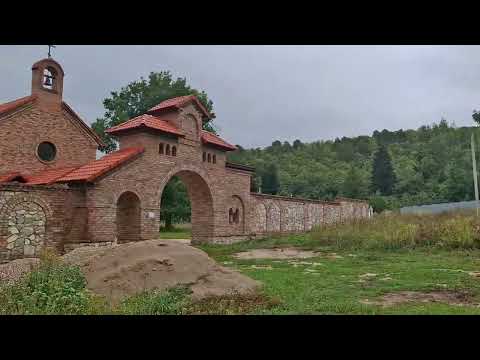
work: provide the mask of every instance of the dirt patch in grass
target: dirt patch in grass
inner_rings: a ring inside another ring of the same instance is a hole
[[[235,258],[247,260],[252,259],[280,259],[303,258],[307,258],[316,257],[320,255],[312,251],[303,250],[295,248],[274,248],[272,249],[255,249],[248,251],[238,253],[234,255]]]
[[[220,266],[204,252],[198,249],[176,241],[149,240],[140,242],[123,244],[107,249],[96,248],[92,249],[77,249],[67,254],[63,258],[68,263],[79,265],[87,279],[89,289],[98,294],[106,296],[113,304],[117,303],[126,296],[130,296],[145,291],[155,289],[162,290],[180,285],[189,285],[193,291],[192,298],[197,299],[213,296],[224,296],[232,293],[245,294],[254,293],[262,284],[231,269]]]
[[[248,260],[253,259],[303,259],[315,257],[322,257],[331,260],[343,259],[343,256],[339,255],[335,253],[323,253],[319,251],[311,250],[304,250],[297,248],[266,248],[262,249],[255,249],[234,254],[233,256],[238,259]]]
[[[185,311],[185,314],[209,314],[220,315],[243,314],[247,314],[260,309],[265,309],[267,310],[280,305],[282,302],[277,298],[270,298],[260,294],[245,295],[235,294],[231,295],[215,297],[208,297],[192,303]]]
[[[408,303],[432,303],[436,302],[450,304],[448,305],[467,306],[480,306],[472,301],[472,297],[466,292],[452,291],[433,291],[429,292],[407,291],[403,291],[401,292],[389,293],[373,301],[366,299],[359,301],[363,304],[370,305],[375,305],[384,307],[388,307]]]

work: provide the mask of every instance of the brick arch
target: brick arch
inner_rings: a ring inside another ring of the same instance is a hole
[[[182,125],[182,129],[187,132],[191,134],[194,139],[199,139],[201,128],[199,125],[199,122],[198,117],[193,114],[189,112],[183,114],[181,119]]]
[[[202,128],[202,114],[195,109],[191,108],[183,108],[180,112],[180,118],[179,116],[180,123],[180,127],[185,131],[193,136],[195,140],[200,140],[200,136]],[[192,121],[194,129],[190,128]],[[195,130],[192,133],[191,130]],[[191,135],[187,135],[188,138]]]
[[[118,204],[118,201],[121,196],[126,192],[130,192],[137,196],[141,204],[145,203],[144,202],[144,199],[142,197],[142,193],[141,189],[133,188],[130,186],[121,186],[114,192],[109,193],[108,197],[109,201],[108,202],[115,206]]]
[[[161,207],[161,198],[163,190],[172,177],[177,176],[186,186],[191,205],[192,239],[192,243],[200,243],[209,241],[213,237],[214,229],[214,201],[211,189],[212,189],[211,182],[206,172],[198,167],[191,165],[180,165],[173,168],[164,178],[159,187],[157,194],[157,198]]]
[[[208,186],[211,190],[213,183],[208,173],[201,167],[189,164],[177,164],[164,176],[156,193],[156,198],[160,200],[163,190],[166,185],[171,179],[174,176],[181,171],[195,173],[201,177],[202,179]]]
[[[46,201],[41,197],[36,194],[28,193],[24,193],[22,194],[18,194],[7,200],[5,204],[0,208],[0,218],[2,215],[2,213],[6,212],[14,208],[18,204],[24,202],[30,202],[35,203],[42,208],[47,218],[47,219],[51,219],[53,215],[53,211],[47,201]]]

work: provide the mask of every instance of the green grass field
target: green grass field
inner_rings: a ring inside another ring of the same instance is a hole
[[[191,239],[191,228],[189,224],[182,224],[176,226],[172,229],[168,231],[163,228],[162,227],[159,233],[159,238],[164,239]]]
[[[33,272],[18,284],[0,288],[0,313],[9,314],[184,314],[480,314],[480,233],[478,219],[467,214],[450,215],[415,217],[407,216],[379,217],[369,222],[342,224],[316,229],[310,233],[243,242],[230,245],[205,245],[199,247],[221,264],[239,271],[263,283],[262,292],[251,296],[228,296],[193,302],[188,298],[189,289],[176,288],[160,293],[153,291],[126,298],[118,308],[107,307],[102,300],[86,291],[84,278],[79,269],[59,263],[47,257],[38,271]],[[462,305],[417,301],[385,307],[361,302],[374,301],[387,294],[398,294],[404,291],[450,293],[461,299]],[[304,259],[277,260],[267,259],[243,260],[233,257],[236,253],[253,249],[275,248],[290,247],[315,251],[315,257]],[[160,232],[161,238],[190,238],[189,227],[181,227],[172,232]]]
[[[445,290],[467,292],[471,297],[471,301],[480,303],[480,278],[473,277],[467,272],[480,270],[480,251],[425,249],[388,251],[382,250],[356,251],[337,251],[330,247],[313,246],[309,235],[302,235],[289,238],[273,239],[252,243],[247,243],[229,246],[207,246],[201,247],[218,261],[264,283],[264,293],[267,297],[280,300],[281,304],[267,310],[260,308],[255,309],[252,313],[267,314],[480,314],[480,308],[472,306],[460,306],[437,303],[415,303],[384,308],[379,306],[361,304],[360,300],[373,300],[384,294],[402,291],[420,291]],[[336,257],[322,256],[301,260],[306,263],[316,263],[316,265],[295,265],[285,260],[239,260],[232,257],[235,252],[252,248],[263,248],[291,244],[302,245],[309,249],[315,248],[322,254],[331,254],[335,250]],[[365,274],[376,274],[371,277],[361,277]]]
[[[246,309],[229,307],[216,310],[223,313],[286,314],[480,314],[480,307],[475,306],[480,300],[480,279],[468,273],[480,271],[480,236],[478,219],[469,211],[454,214],[377,217],[368,221],[330,226],[314,230],[310,233],[280,237],[270,237],[263,240],[251,241],[230,245],[209,245],[200,247],[221,264],[235,269],[264,283],[262,296],[271,301],[255,303]],[[439,302],[415,302],[387,307],[362,304],[362,300],[376,301],[381,295],[398,293],[402,291],[451,291],[467,295],[469,304],[463,306],[451,305]],[[304,264],[297,264],[284,260],[240,260],[233,257],[235,253],[255,248],[291,247],[319,251],[320,256],[303,260]],[[180,229],[173,233],[161,233],[162,238],[185,238],[186,232]],[[210,314],[218,304],[214,303],[209,310]],[[338,257],[325,257],[334,252]],[[376,274],[366,278],[365,274]],[[200,308],[200,313],[207,310]]]

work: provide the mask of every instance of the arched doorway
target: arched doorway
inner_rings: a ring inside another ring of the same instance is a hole
[[[166,185],[174,176],[181,181],[186,187],[191,209],[191,239],[192,243],[202,243],[207,241],[213,237],[214,222],[213,199],[209,186],[203,176],[191,170],[182,170],[170,175],[161,190],[161,196]]]
[[[117,201],[116,221],[117,229],[117,239],[118,243],[123,243],[135,241],[140,241],[141,225],[141,209],[139,196],[132,192],[128,191],[121,194]]]
[[[244,212],[244,205],[242,200],[238,195],[233,195],[230,200],[229,205],[229,223],[233,233],[238,234],[243,234],[245,225]]]

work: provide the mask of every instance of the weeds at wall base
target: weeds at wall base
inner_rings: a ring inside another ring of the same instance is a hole
[[[348,223],[327,225],[313,229],[310,235],[311,240],[319,246],[333,246],[339,249],[376,249],[393,250],[405,248],[432,247],[450,249],[480,249],[480,219],[470,213],[460,212],[456,213],[433,215],[401,215],[393,214],[386,216],[376,216],[368,220],[358,220]]]

